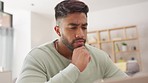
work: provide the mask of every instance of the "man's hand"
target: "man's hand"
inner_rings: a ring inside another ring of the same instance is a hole
[[[80,71],[81,72],[84,70],[90,61],[91,58],[89,53],[85,47],[83,46],[75,49],[74,49],[72,57],[72,64],[74,64],[77,68],[78,66],[78,68]]]

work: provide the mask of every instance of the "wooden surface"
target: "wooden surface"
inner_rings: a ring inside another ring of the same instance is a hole
[[[148,83],[148,75],[141,75],[143,76],[132,77],[128,77],[130,78],[120,80],[112,81],[102,82],[105,83]]]
[[[11,72],[7,71],[3,71],[5,72],[0,72],[0,83],[12,83],[12,76]]]

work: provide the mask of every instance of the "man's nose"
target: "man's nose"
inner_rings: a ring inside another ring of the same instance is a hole
[[[84,36],[83,28],[82,30],[81,28],[77,30],[76,34],[76,38],[83,38]]]

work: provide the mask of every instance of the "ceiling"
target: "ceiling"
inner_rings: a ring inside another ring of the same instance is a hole
[[[7,8],[19,9],[17,8],[30,11],[34,12],[47,16],[53,15],[54,13],[54,8],[57,3],[63,0],[0,0],[3,1],[5,6],[4,7],[4,8],[8,7]],[[87,4],[88,4],[89,7],[91,12],[96,11],[98,11],[106,9],[118,7],[123,6],[131,5],[140,3],[148,1],[148,0],[80,0],[83,1]]]

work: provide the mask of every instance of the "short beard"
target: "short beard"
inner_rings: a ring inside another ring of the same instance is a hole
[[[66,38],[65,40],[65,37],[63,35],[62,42],[72,53],[75,48],[72,46],[77,40],[84,40],[84,45],[79,46],[76,48],[83,46],[85,46],[86,39],[80,38],[78,38],[72,41],[71,45]]]

